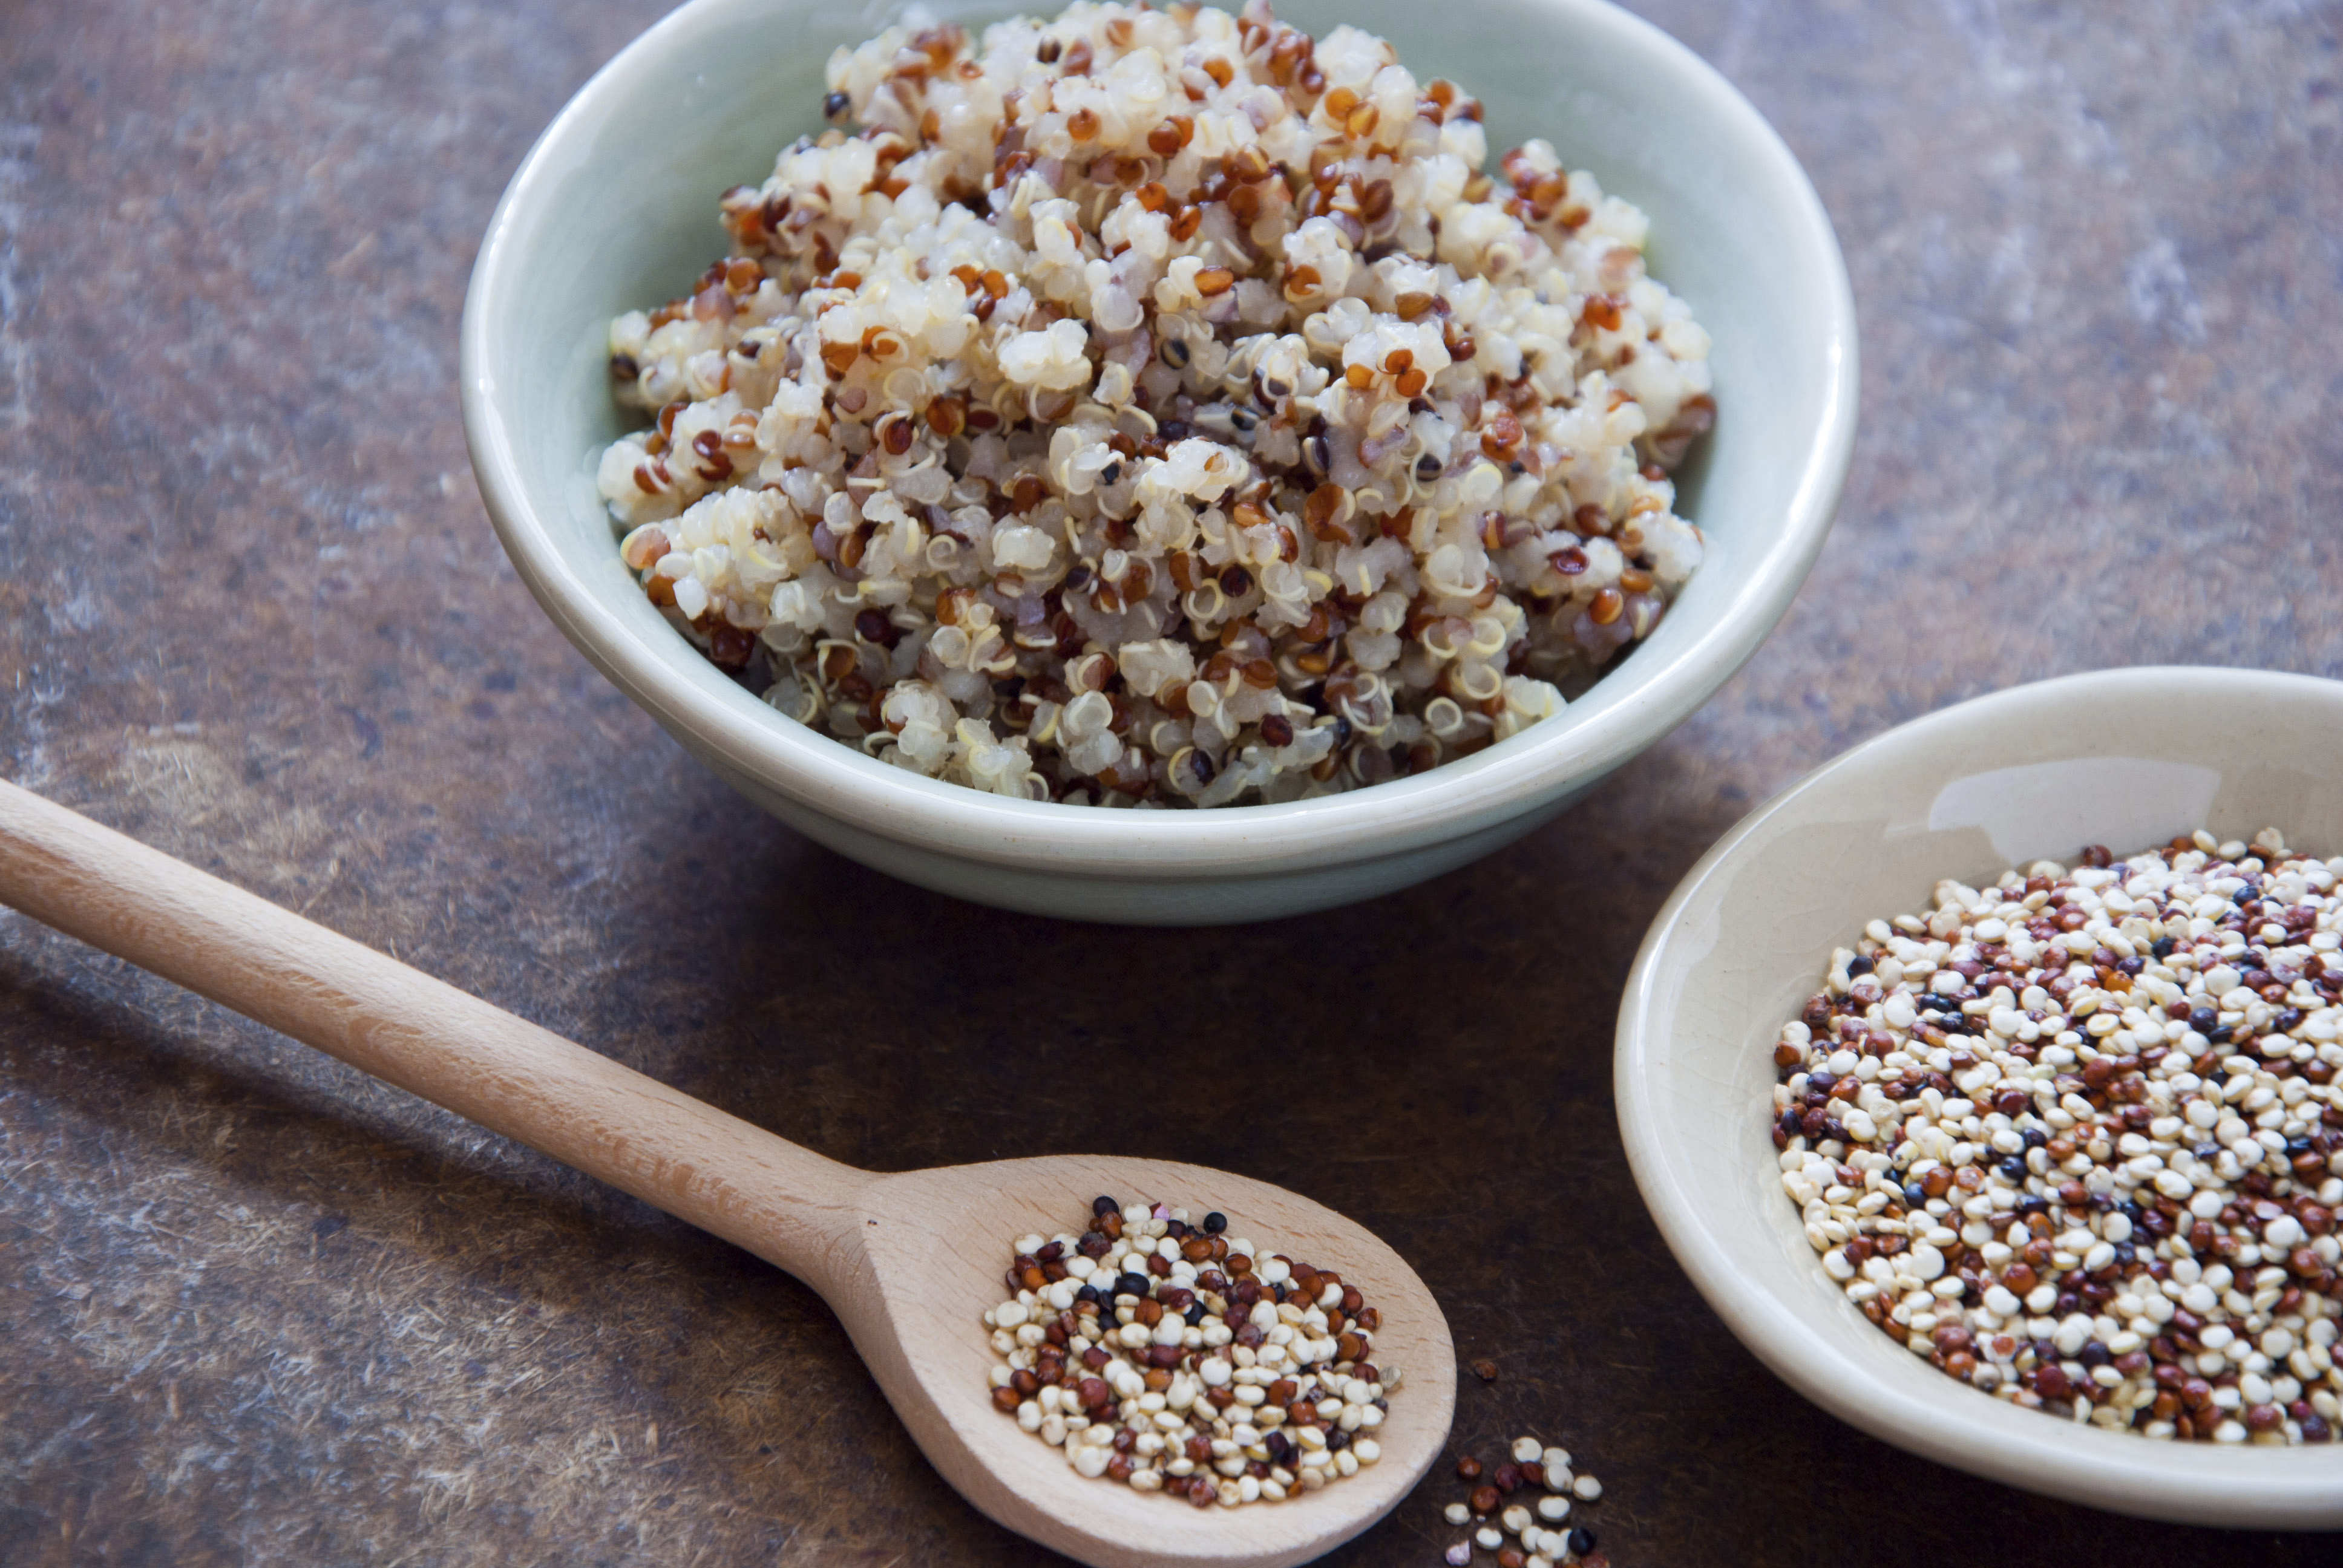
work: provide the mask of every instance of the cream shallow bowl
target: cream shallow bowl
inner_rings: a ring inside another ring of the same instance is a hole
[[[787,140],[819,127],[826,56],[883,26],[890,13],[792,0],[691,0],[630,45],[580,90],[532,149],[498,206],[475,266],[461,332],[466,433],[486,504],[510,558],[546,612],[596,667],[728,783],[800,831],[845,855],[913,882],[1000,907],[1095,920],[1169,924],[1252,920],[1328,907],[1396,889],[1464,863],[1537,827],[1684,719],[1752,654],[1794,597],[1826,533],[1848,466],[1856,407],[1855,324],[1845,268],[1825,214],[1795,160],[1747,101],[1685,47],[1602,0],[1488,0],[1442,9],[1391,3],[1291,5],[1281,14],[1319,35],[1345,20],[1389,35],[1418,75],[1455,77],[1487,104],[1493,148],[1542,135],[1651,216],[1653,270],[1689,300],[1712,335],[1721,420],[1685,477],[1684,509],[1708,532],[1710,556],[1658,632],[1564,714],[1481,754],[1420,777],[1322,800],[1209,811],[1112,811],[1000,799],[894,769],[782,718],[708,663],[659,617],[622,564],[592,479],[593,453],[623,428],[603,368],[612,315],[668,297],[725,248],[715,198],[732,183],[762,181]],[[925,8],[977,23],[1010,8]]]
[[[2307,850],[2343,853],[2343,682],[2247,670],[2152,668],[2068,677],[1978,699],[1902,726],[1819,769],[1745,819],[1694,867],[1656,919],[1634,967],[1618,1023],[1614,1089],[1626,1149],[1643,1194],[1674,1253],[1729,1329],[1798,1392],[1879,1439],[1974,1474],[2124,1513],[2192,1523],[2271,1528],[2343,1528],[2343,1443],[2279,1450],[2161,1442],[2062,1422],[1956,1384],[1874,1328],[1825,1276],[1779,1181],[1770,1134],[1771,1045],[1815,987],[1833,947],[1850,943],[1867,920],[1924,906],[1940,877],[1974,880],[2043,857],[2069,862],[2087,842],[2129,853],[2203,826],[2226,840],[2275,826]]]

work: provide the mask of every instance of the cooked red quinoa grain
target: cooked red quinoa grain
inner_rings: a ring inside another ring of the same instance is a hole
[[[679,298],[612,324],[609,368],[621,402],[658,417],[601,455],[598,484],[649,596],[719,664],[760,679],[777,709],[905,769],[1007,795],[1084,802],[1217,805],[1333,793],[1439,765],[1521,731],[1656,625],[1704,551],[1667,476],[1714,416],[1705,332],[1644,266],[1644,217],[1535,140],[1504,155],[1491,179],[1478,105],[1443,81],[1420,85],[1383,42],[1346,25],[1314,42],[1254,2],[1242,12],[1078,4],[1055,19],[994,25],[975,49],[958,27],[890,31],[830,63],[827,117],[858,124],[786,148],[769,179],[721,199],[733,246]]]
[[[1775,1139],[1783,1177],[1825,1270],[1874,1323],[1947,1373],[2018,1404],[2155,1438],[2289,1445],[2333,1440],[2343,1387],[2333,1352],[2343,1308],[2335,1211],[2343,1200],[2343,991],[2341,859],[2323,863],[2288,849],[2276,830],[2224,845],[2202,831],[2121,861],[2092,846],[2076,870],[2042,861],[1982,890],[1941,882],[1931,911],[1869,924],[1857,949],[1837,951],[1825,983],[1775,1045]]]

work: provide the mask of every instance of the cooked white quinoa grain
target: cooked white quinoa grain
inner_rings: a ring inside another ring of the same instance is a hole
[[[774,708],[904,768],[1009,796],[1122,804],[1292,799],[1369,784],[1473,752],[1562,709],[1563,692],[1652,629],[1704,552],[1666,475],[1714,417],[1705,332],[1644,266],[1644,216],[1532,140],[1487,175],[1479,106],[1443,81],[1420,85],[1383,41],[1344,25],[1316,44],[1256,2],[1242,12],[1079,4],[1050,22],[886,34],[830,62],[829,116],[860,125],[785,148],[769,180],[721,199],[734,246],[683,299],[617,318],[608,338],[618,398],[658,417],[602,453],[598,484],[649,592],[719,665],[761,678]]]
[[[2343,1201],[2343,902],[2336,890],[2343,857],[2324,863],[2288,849],[2278,831],[2222,844],[2202,831],[2120,862],[2094,847],[2075,871],[2046,860],[1981,890],[1940,882],[1932,911],[1870,922],[1857,949],[1836,951],[1825,984],[1775,1046],[1775,1140],[1785,1187],[1825,1271],[1875,1324],[1948,1373],[2014,1402],[2155,1438],[2278,1444],[2331,1442],[2343,1405],[2334,1349],[2343,1309],[2335,1210]]]
[[[1078,1473],[1182,1497],[1199,1508],[1277,1502],[1355,1474],[1382,1457],[1375,1435],[1401,1377],[1369,1360],[1381,1318],[1353,1283],[1280,1253],[1262,1257],[1249,1240],[1227,1236],[1225,1216],[1211,1211],[1192,1225],[1187,1209],[1098,1197],[1085,1232],[1019,1237],[1006,1280],[1011,1297],[983,1314],[1000,1361],[990,1372],[994,1406],[1064,1454]]]

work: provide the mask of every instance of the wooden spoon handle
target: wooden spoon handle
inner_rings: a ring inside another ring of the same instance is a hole
[[[856,1248],[856,1198],[870,1174],[820,1157],[3,780],[0,784],[0,902],[611,1184],[776,1263],[829,1293],[842,1244]]]

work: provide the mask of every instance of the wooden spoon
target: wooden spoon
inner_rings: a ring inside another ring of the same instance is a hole
[[[0,901],[589,1174],[751,1251],[802,1280],[830,1302],[901,1421],[945,1480],[1004,1527],[1101,1568],[1148,1563],[1275,1568],[1317,1556],[1376,1522],[1410,1491],[1445,1443],[1456,1392],[1453,1345],[1438,1304],[1401,1258],[1367,1231],[1315,1202],[1259,1181],[1178,1162],[1093,1156],[1036,1158],[891,1174],[867,1172],[809,1151],[5,782],[0,782]],[[1071,1229],[1099,1193],[1220,1211],[1262,1248],[1337,1271],[1381,1311],[1375,1362],[1404,1374],[1378,1437],[1381,1462],[1283,1503],[1211,1509],[1077,1474],[1064,1458],[991,1406],[988,1374],[995,1360],[980,1314],[1005,1298],[1001,1274],[1013,1237]]]

